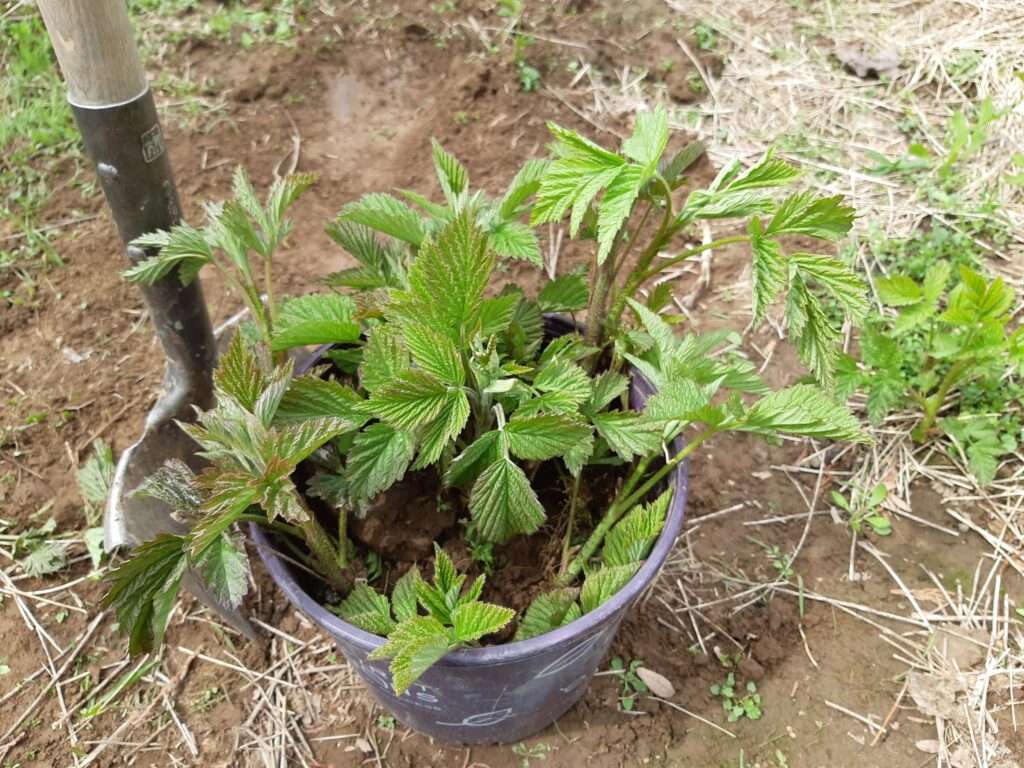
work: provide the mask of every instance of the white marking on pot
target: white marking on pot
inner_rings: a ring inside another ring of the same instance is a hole
[[[97,163],[97,172],[103,179],[112,180],[116,178],[118,174],[116,167],[104,162]]]
[[[486,727],[494,725],[504,721],[512,717],[514,711],[510,708],[506,708],[499,710],[475,714],[466,717],[461,721],[456,723],[450,722],[437,722],[437,725],[456,727]]]
[[[561,693],[566,694],[577,688],[582,684],[583,684],[589,679],[589,675],[585,674],[582,674],[567,685],[558,689]]]
[[[584,657],[597,644],[604,639],[605,632],[598,632],[571,649],[549,664],[536,675],[535,679],[547,677],[561,672],[570,667]]]

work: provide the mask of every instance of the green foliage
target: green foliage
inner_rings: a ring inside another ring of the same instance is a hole
[[[749,681],[742,687],[738,686],[734,672],[730,671],[723,682],[719,684],[713,684],[710,689],[712,695],[722,699],[723,708],[727,714],[728,723],[735,722],[745,717],[751,720],[759,720],[763,714],[760,695],[757,691],[756,683]]]
[[[988,279],[964,264],[959,267],[955,281],[948,263],[940,262],[932,266],[921,281],[901,273],[875,280],[880,301],[891,309],[871,316],[861,337],[860,361],[845,359],[840,376],[840,389],[846,393],[861,389],[867,396],[867,413],[872,422],[879,423],[893,412],[912,406],[920,415],[913,435],[922,442],[939,430],[952,440],[980,484],[991,483],[1001,457],[1015,450],[1020,426],[1004,418],[1005,404],[1015,398],[1024,361],[1024,331],[1010,322],[1017,297],[1001,278]],[[959,401],[958,415],[938,417],[951,398]]]
[[[432,585],[423,580],[417,570],[409,571],[411,582],[396,585],[393,602],[397,624],[390,617],[387,597],[378,594],[368,587],[358,587],[338,611],[343,617],[370,631],[385,634],[381,629],[388,625],[387,642],[371,653],[370,659],[389,659],[395,693],[400,696],[432,665],[450,651],[475,642],[503,628],[516,615],[513,610],[479,600],[484,585],[484,576],[479,577],[464,591],[466,577],[457,573],[451,561],[443,550],[435,544],[435,571]],[[410,583],[420,608],[428,614],[422,616],[411,602]]]
[[[867,528],[879,536],[889,536],[892,532],[892,526],[888,517],[880,511],[880,506],[889,494],[885,484],[879,483],[869,490],[854,485],[849,498],[837,491],[832,491],[832,500],[834,504],[849,515],[849,526],[856,534],[865,533]]]
[[[629,661],[628,666],[621,657],[616,656],[611,659],[609,672],[619,679],[621,691],[618,699],[620,708],[626,712],[632,712],[635,708],[637,697],[650,691],[638,674],[638,670],[643,666],[643,661],[636,659]]]

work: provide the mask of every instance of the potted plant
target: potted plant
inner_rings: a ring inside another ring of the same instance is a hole
[[[262,204],[242,170],[236,174],[233,200],[207,208],[209,222],[202,231],[186,225],[142,238],[160,253],[128,271],[129,280],[150,281],[176,267],[185,282],[209,264],[239,293],[252,313],[215,372],[217,405],[182,427],[194,438],[207,465],[197,473],[182,463],[170,463],[137,490],[166,502],[190,527],[185,535],[163,535],[141,546],[111,574],[109,596],[133,652],[147,652],[160,642],[184,572],[193,570],[227,606],[240,606],[248,584],[248,560],[236,529],[247,522],[262,560],[287,597],[332,637],[384,706],[413,728],[448,742],[515,741],[549,724],[580,698],[629,606],[656,576],[681,528],[685,505],[687,456],[722,431],[862,441],[859,422],[829,395],[842,318],[855,322],[866,309],[862,283],[844,264],[828,256],[784,250],[784,237],[838,240],[851,226],[852,212],[839,198],[777,191],[797,178],[797,170],[770,154],[748,170],[730,163],[706,189],[689,189],[684,172],[704,151],[696,144],[670,154],[667,114],[659,109],[637,116],[634,132],[616,153],[552,124],[552,159],[527,161],[500,200],[470,190],[465,167],[435,143],[433,152],[443,203],[412,192],[372,194],[346,206],[327,231],[359,264],[327,277],[323,293],[281,301],[273,288],[274,254],[291,228],[285,213],[312,180],[297,176],[275,183]],[[772,391],[740,352],[736,333],[678,334],[659,275],[709,248],[741,240],[751,245],[754,322],[783,296],[789,331],[811,376],[789,388]],[[515,285],[495,286],[499,258],[541,263],[534,226],[567,218],[571,235],[595,242],[589,282],[582,269],[549,280],[532,296]],[[700,219],[746,218],[746,233],[663,256]],[[309,344],[320,347],[311,360],[295,365],[287,352]],[[565,316],[586,309],[586,329]]]

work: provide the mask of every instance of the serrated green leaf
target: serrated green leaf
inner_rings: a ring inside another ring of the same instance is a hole
[[[106,576],[110,588],[103,600],[103,605],[114,609],[121,630],[129,634],[129,653],[136,655],[154,650],[162,640],[170,613],[176,600],[187,563],[184,537],[167,534],[163,534],[137,548],[129,559],[119,565]]]
[[[323,417],[303,420],[304,421],[282,425],[274,430],[271,437],[271,449],[268,453],[277,461],[294,468],[320,447],[335,437],[352,428],[351,423],[343,419]]]
[[[673,189],[678,188],[684,179],[683,174],[706,153],[706,147],[702,141],[695,141],[686,145],[666,162],[664,156],[659,164],[659,171]]]
[[[366,226],[374,230],[419,247],[423,242],[425,234],[419,216],[400,201],[390,195],[379,193],[364,195],[360,200],[350,203],[343,208],[338,217],[339,221],[347,221]]]
[[[560,276],[546,283],[538,294],[537,301],[542,311],[547,312],[572,312],[582,310],[587,306],[589,295],[585,272],[581,271],[574,272]]]
[[[522,297],[520,293],[510,293],[493,298],[484,300],[481,305],[480,318],[480,334],[485,338],[505,332],[509,327],[513,320]]]
[[[382,595],[366,584],[360,583],[355,586],[345,600],[336,607],[331,607],[332,611],[346,621],[370,633],[385,636],[392,632],[396,626],[396,622],[392,619],[389,601],[386,595]]]
[[[781,247],[777,241],[764,237],[760,220],[754,217],[748,225],[752,255],[752,274],[753,320],[758,324],[764,317],[768,308],[786,286],[786,271],[784,258]]]
[[[415,584],[421,579],[418,567],[413,565],[395,584],[392,594],[392,609],[396,620],[400,622],[410,619],[417,615],[417,601]]]
[[[641,561],[646,558],[661,532],[674,491],[670,489],[664,492],[653,502],[635,507],[615,525],[606,538],[602,552],[602,560],[606,566],[622,566]]]
[[[361,386],[372,394],[407,370],[410,364],[410,357],[398,334],[389,325],[378,325],[369,333],[359,371]]]
[[[226,353],[220,357],[213,377],[215,386],[238,402],[241,407],[251,412],[255,407],[256,401],[267,386],[268,380],[258,359],[240,333],[236,333]]]
[[[789,324],[790,337],[795,340],[799,356],[818,382],[828,388],[832,387],[835,366],[838,359],[840,334],[833,326],[819,299],[809,291],[801,275],[792,273],[786,308],[786,317]]]
[[[638,166],[626,165],[606,189],[598,208],[597,235],[598,248],[597,259],[598,264],[602,264],[609,254],[618,233],[628,219],[641,188],[646,181],[644,169]]]
[[[604,371],[596,376],[592,381],[592,390],[591,395],[581,409],[586,414],[592,417],[603,410],[610,404],[621,397],[629,385],[629,378],[623,374],[611,371]]]
[[[452,623],[456,640],[462,643],[474,642],[484,636],[498,631],[505,627],[514,617],[516,612],[512,609],[485,602],[469,602],[457,607],[452,614]]]
[[[571,589],[559,589],[539,595],[532,601],[523,617],[519,622],[515,637],[516,641],[529,639],[549,632],[574,620],[573,614],[578,612],[578,606],[575,601],[579,590]]]
[[[249,562],[244,547],[227,533],[223,533],[201,551],[195,561],[194,566],[211,592],[223,605],[233,608],[240,606],[249,586]]]
[[[431,616],[416,616],[400,623],[389,635],[387,642],[372,652],[369,657],[371,660],[392,659],[390,666],[393,686],[396,695],[401,695],[431,666],[443,657],[452,645],[448,632],[442,624]]]
[[[434,377],[451,386],[460,387],[465,383],[465,371],[461,355],[455,345],[449,338],[438,333],[428,326],[412,324],[407,324],[402,331],[406,345],[417,365]]]
[[[105,503],[113,480],[115,470],[114,457],[111,447],[101,438],[97,438],[92,444],[93,450],[92,454],[77,472],[77,481],[80,493],[83,499],[87,504],[97,506]]]
[[[561,359],[556,359],[541,368],[534,380],[534,387],[542,393],[556,393],[573,407],[578,407],[590,397],[591,391],[590,379],[581,367],[567,360]]]
[[[612,411],[593,415],[592,420],[598,433],[608,444],[612,451],[625,461],[632,461],[634,457],[649,455],[658,451],[662,443],[662,430],[661,425],[653,423],[633,411]]]
[[[697,414],[709,403],[713,392],[689,379],[679,378],[664,382],[659,389],[648,401],[644,410],[645,417],[651,421],[675,421],[688,422],[698,418]]]
[[[47,540],[43,540],[33,545],[29,552],[17,561],[24,575],[33,578],[43,577],[60,571],[67,565],[67,550],[63,543]]]
[[[543,508],[524,473],[512,460],[505,457],[498,459],[479,475],[472,489],[469,507],[476,532],[483,541],[503,543],[516,534],[530,534],[537,530],[546,518]]]
[[[729,190],[757,189],[772,188],[785,185],[796,179],[800,174],[799,170],[784,160],[774,156],[773,151],[768,151],[759,162],[748,170],[729,182],[727,186]]]
[[[380,419],[398,428],[411,429],[421,426],[435,419],[449,402],[449,385],[424,371],[418,370],[411,370],[405,372],[389,383],[382,386],[374,392],[369,401],[369,407]]]
[[[354,320],[355,304],[350,297],[330,293],[326,294],[315,294],[289,300],[281,307],[273,333],[271,347],[273,351],[283,351],[298,346],[358,342],[361,332],[359,323]]]
[[[788,259],[789,268],[799,273],[806,280],[811,278],[828,292],[849,318],[859,320],[863,318],[869,307],[866,296],[866,285],[849,267],[833,257],[800,252],[792,254]]]
[[[851,227],[855,213],[853,209],[843,204],[844,196],[820,197],[812,192],[799,192],[788,197],[779,206],[765,231],[768,236],[795,235],[803,235],[826,240],[836,240],[847,234]]]
[[[549,123],[549,129],[555,138],[554,148],[557,158],[545,169],[536,198],[531,217],[531,224],[559,221],[576,202],[580,195],[598,175],[608,179],[615,176],[614,170],[626,164],[625,160],[614,153],[608,151],[573,132]]]
[[[260,421],[263,426],[269,428],[274,420],[280,404],[292,380],[294,368],[294,360],[288,359],[285,363],[275,367],[268,378],[266,387],[257,399],[253,408],[253,413]]]
[[[875,285],[881,301],[888,306],[896,307],[913,305],[919,303],[923,298],[922,288],[912,278],[902,275],[896,275],[891,277],[875,277]]]
[[[197,484],[193,471],[181,459],[169,459],[155,471],[150,474],[131,495],[136,495],[153,498],[163,502],[174,512],[192,515],[196,513],[203,503],[203,496]]]
[[[595,447],[595,441],[592,433],[588,433],[583,439],[579,441],[563,456],[563,460],[568,470],[573,477],[579,477],[584,466],[589,462],[593,455]]]
[[[614,566],[603,566],[597,570],[587,575],[580,593],[580,604],[583,614],[588,613],[594,610],[607,601],[628,583],[640,568],[641,563],[635,562],[624,565]]]
[[[364,423],[367,418],[360,410],[359,406],[365,401],[349,387],[335,380],[323,379],[316,375],[307,375],[292,379],[277,408],[274,419],[275,426],[298,422],[313,418],[321,418],[326,417],[346,420],[354,430]]]
[[[504,429],[509,448],[516,457],[525,460],[543,461],[559,456],[563,456],[572,449],[577,442],[584,439],[590,432],[589,428],[578,420],[554,414],[513,418]]]
[[[755,403],[743,418],[737,429],[767,435],[782,433],[800,436],[856,442],[867,442],[868,438],[858,421],[845,406],[837,403],[816,386],[801,384],[771,393]]]
[[[415,443],[410,432],[398,430],[387,424],[380,422],[371,425],[357,434],[347,456],[346,475],[352,497],[357,500],[368,500],[388,488],[403,477],[414,455]]]
[[[524,164],[517,173],[505,194],[499,206],[499,215],[504,219],[510,219],[519,214],[521,208],[528,198],[535,194],[540,186],[542,178],[549,164],[547,160],[531,159]]]
[[[459,210],[461,197],[468,187],[468,173],[462,164],[452,155],[444,150],[442,146],[436,139],[432,139],[432,153],[435,170],[441,188],[449,205],[455,210]]]
[[[158,254],[135,264],[121,275],[129,281],[151,286],[177,267],[179,279],[183,285],[187,285],[193,281],[202,267],[213,260],[213,253],[204,233],[187,224],[180,224],[171,228],[169,232],[150,233],[134,240],[132,244],[141,248],[160,248]]]
[[[445,476],[445,484],[451,486],[460,486],[476,479],[483,470],[497,460],[498,456],[499,435],[498,431],[489,431],[479,437],[451,462]]]
[[[487,239],[488,245],[494,252],[503,257],[521,260],[540,266],[543,262],[538,238],[534,230],[525,224],[515,221],[504,221],[498,223],[488,232]]]
[[[447,400],[439,415],[429,424],[420,431],[420,451],[413,469],[418,470],[431,465],[438,460],[446,447],[462,433],[469,419],[471,408],[467,395],[462,390],[450,390]]]
[[[633,132],[630,137],[623,142],[622,148],[623,154],[651,171],[655,169],[668,142],[669,132],[667,114],[663,106],[659,104],[653,111],[642,112],[637,114]]]

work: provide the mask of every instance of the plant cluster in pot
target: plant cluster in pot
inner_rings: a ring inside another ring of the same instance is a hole
[[[205,469],[170,463],[136,490],[166,502],[190,527],[185,535],[163,535],[141,546],[111,574],[108,598],[136,654],[160,644],[185,571],[194,571],[227,606],[240,606],[249,583],[249,564],[238,530],[245,523],[272,577],[289,599],[332,638],[384,707],[408,725],[443,742],[483,743],[520,740],[551,723],[581,697],[630,605],[656,576],[683,524],[687,456],[724,431],[862,441],[859,423],[829,394],[842,323],[858,319],[866,307],[862,283],[844,264],[828,256],[784,250],[786,236],[835,241],[849,230],[853,212],[838,199],[778,191],[797,177],[796,169],[770,154],[750,168],[729,164],[706,189],[690,189],[684,172],[704,151],[698,144],[670,153],[667,115],[659,109],[638,115],[633,133],[616,153],[553,124],[552,158],[527,161],[500,200],[470,190],[465,167],[435,143],[432,154],[444,201],[411,192],[371,194],[344,207],[327,231],[359,264],[326,277],[324,292],[281,301],[273,290],[274,255],[291,229],[285,213],[313,179],[301,175],[275,183],[262,203],[242,170],[236,173],[233,199],[207,208],[208,222],[202,230],[185,225],[141,239],[159,253],[126,273],[144,283],[176,269],[184,281],[211,265],[241,295],[251,314],[215,372],[217,405],[181,427],[199,444]],[[663,273],[711,248],[741,240],[751,245],[754,322],[782,297],[789,331],[810,373],[802,382],[773,392],[741,352],[737,333],[678,333]],[[497,281],[505,258],[542,263],[535,226],[568,217],[571,236],[595,243],[592,264],[542,282],[535,296]],[[685,244],[694,222],[745,218],[746,233],[664,254]],[[314,359],[295,365],[289,351],[318,345]],[[585,310],[586,330],[566,318]]]

